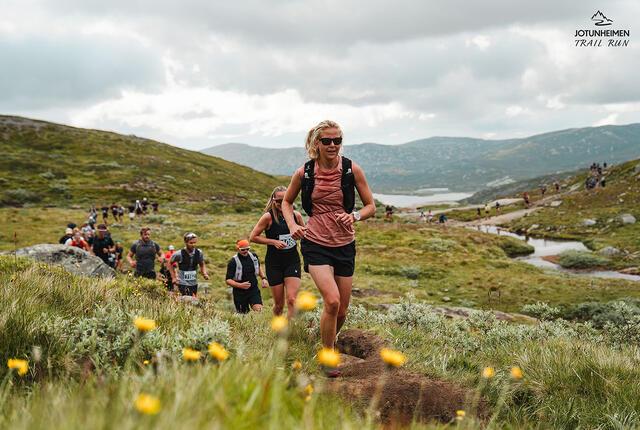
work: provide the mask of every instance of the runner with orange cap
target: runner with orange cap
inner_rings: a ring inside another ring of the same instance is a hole
[[[236,242],[236,247],[238,251],[228,262],[226,276],[226,283],[233,288],[233,296],[234,302],[237,312],[242,313],[247,313],[251,310],[256,311],[262,311],[262,300],[256,275],[262,277],[262,287],[266,288],[268,284],[261,267],[258,258],[254,253],[250,252],[250,242],[245,239],[241,239]]]

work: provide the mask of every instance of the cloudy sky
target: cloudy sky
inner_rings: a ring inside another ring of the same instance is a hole
[[[420,0],[229,1],[49,0],[4,0],[0,20],[0,114],[17,115],[147,137],[194,150],[232,141],[271,147],[303,146],[306,131],[322,119],[333,119],[342,125],[347,143],[373,142],[395,144],[437,135],[499,138],[518,137],[565,128],[640,122],[640,86],[636,77],[640,66],[640,1],[485,0],[481,2]],[[596,28],[590,18],[599,9],[614,23],[606,28],[631,30],[629,47],[575,47],[575,30]]]

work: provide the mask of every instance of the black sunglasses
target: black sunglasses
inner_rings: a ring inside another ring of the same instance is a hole
[[[276,203],[282,203],[283,199],[275,199],[274,197],[273,201]]]
[[[321,138],[317,139],[325,146],[329,146],[332,141],[336,147],[337,146],[341,145],[342,141],[342,137],[338,137],[336,138]]]

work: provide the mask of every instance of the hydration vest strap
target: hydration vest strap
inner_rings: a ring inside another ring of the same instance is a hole
[[[240,282],[242,278],[242,265],[238,256],[238,254],[234,254],[233,258],[236,264],[235,274],[233,279],[237,282]],[[255,276],[257,277],[259,273],[259,262],[257,258],[250,251],[248,254],[252,261],[254,266]]]

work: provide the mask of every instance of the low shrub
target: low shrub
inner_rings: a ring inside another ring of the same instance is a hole
[[[560,265],[565,268],[581,268],[604,267],[608,266],[612,263],[608,258],[585,251],[568,250],[562,253],[558,256]]]
[[[10,189],[4,192],[5,198],[9,203],[20,204],[31,202],[37,202],[41,200],[42,196],[32,191],[21,188],[15,189]]]
[[[534,247],[523,241],[512,237],[506,236],[502,236],[498,238],[498,246],[504,251],[507,256],[512,257],[525,256],[534,253]]]

